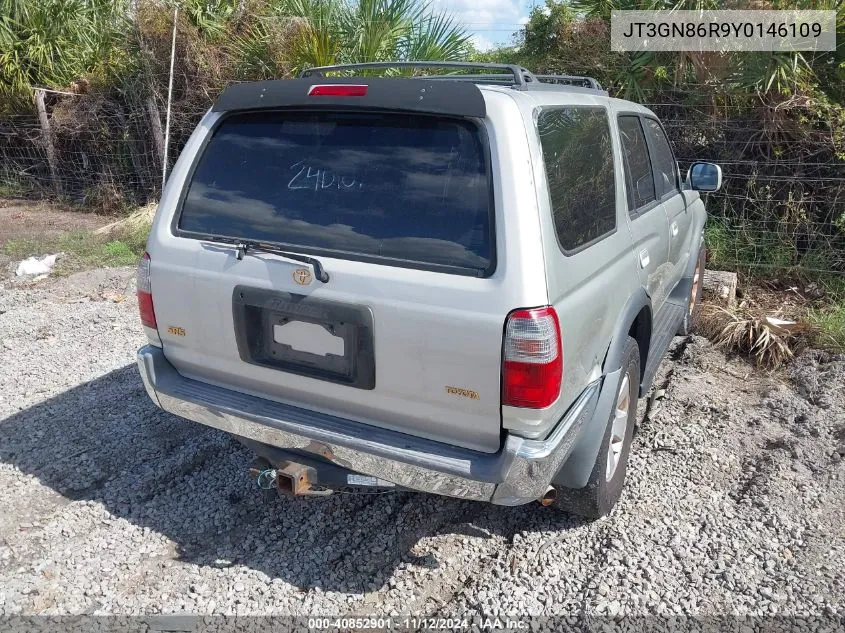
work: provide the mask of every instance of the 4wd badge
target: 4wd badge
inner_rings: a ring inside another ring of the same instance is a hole
[[[448,394],[455,395],[479,401],[480,397],[477,391],[456,387],[450,386],[446,386],[445,389]]]
[[[293,280],[299,285],[309,285],[312,280],[312,273],[306,269],[299,268],[293,271]]]

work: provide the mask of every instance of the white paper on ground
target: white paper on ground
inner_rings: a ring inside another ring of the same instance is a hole
[[[41,258],[33,257],[28,258],[20,262],[16,270],[16,276],[35,275],[46,275],[50,273],[56,262],[58,254],[47,255]]]

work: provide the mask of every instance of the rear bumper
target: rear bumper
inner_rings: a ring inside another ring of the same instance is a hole
[[[163,409],[177,415],[238,436],[280,448],[301,450],[318,455],[344,468],[393,482],[400,486],[425,492],[504,505],[520,505],[541,497],[575,445],[580,433],[596,409],[601,381],[590,384],[547,438],[533,441],[507,434],[502,449],[496,454],[482,453],[375,427],[226,389],[182,377],[168,361],[160,347],[145,346],[138,351],[137,360],[145,387],[152,400]]]

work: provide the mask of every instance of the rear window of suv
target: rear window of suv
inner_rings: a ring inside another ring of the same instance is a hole
[[[494,265],[492,203],[486,139],[480,127],[469,121],[429,116],[371,113],[309,112],[265,112],[229,115],[219,124],[198,160],[185,196],[177,228],[189,234],[228,237],[277,243],[292,251],[482,276],[490,274]]]

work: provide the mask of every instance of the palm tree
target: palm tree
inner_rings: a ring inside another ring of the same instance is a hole
[[[289,0],[272,0],[278,14],[300,21],[301,27],[298,38],[293,42],[291,60],[295,71],[309,66],[380,61],[425,60],[464,60],[472,51],[469,35],[447,15],[433,10],[425,0]]]
[[[111,0],[0,0],[0,100],[8,106],[31,98],[31,86],[63,87],[93,70],[105,60],[115,61],[112,56],[125,26],[126,8],[124,2]]]
[[[282,0],[276,8],[276,12],[283,17],[293,21],[296,29],[290,44],[289,60],[293,70],[299,70],[303,68],[331,64],[336,62],[346,42],[350,28],[351,14],[350,7],[340,0]]]

